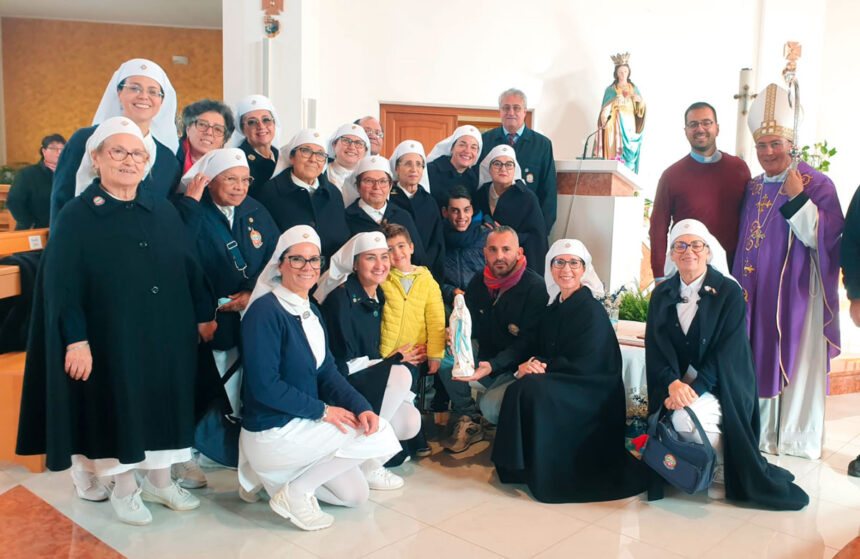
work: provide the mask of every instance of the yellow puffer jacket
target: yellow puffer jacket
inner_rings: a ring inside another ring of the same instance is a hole
[[[411,274],[406,274],[392,267],[386,281],[381,284],[385,298],[382,317],[380,354],[384,357],[406,344],[427,344],[428,358],[441,359],[445,354],[445,313],[440,288],[426,267],[418,266]],[[400,279],[411,275],[414,281],[407,296]]]

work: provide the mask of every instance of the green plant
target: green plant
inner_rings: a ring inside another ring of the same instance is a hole
[[[815,169],[821,172],[825,172],[829,170],[830,163],[829,159],[837,153],[836,149],[829,146],[826,140],[825,141],[816,143],[811,147],[808,145],[803,146],[801,150],[800,157],[811,166]]]
[[[621,296],[621,301],[619,311],[619,319],[642,322],[646,322],[650,300],[650,293],[646,293],[641,290],[630,290],[625,292]]]

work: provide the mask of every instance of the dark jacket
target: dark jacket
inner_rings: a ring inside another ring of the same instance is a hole
[[[254,178],[247,194],[255,199],[260,200],[263,191],[266,184],[273,175],[279,156],[279,151],[275,146],[271,146],[274,159],[264,158],[252,148],[246,138],[238,147],[245,152],[251,176]]]
[[[383,218],[383,223],[394,223],[406,227],[414,243],[414,251],[412,263],[416,265],[427,265],[427,261],[423,241],[416,225],[408,211],[393,203],[388,203]],[[358,206],[358,199],[345,209],[347,227],[348,225],[351,237],[361,232],[381,231],[382,226],[373,221],[365,211]]]
[[[490,232],[489,228],[484,226],[480,214],[475,217],[466,231],[462,232],[456,231],[447,220],[443,222],[443,230],[446,247],[445,258],[445,277],[441,288],[444,300],[448,305],[453,305],[454,289],[460,289],[465,291],[469,283],[476,274],[485,268],[485,260],[483,250],[486,244],[486,239]]]
[[[326,356],[321,366],[317,368],[315,358],[309,347],[300,317],[291,315],[281,306],[273,292],[257,299],[249,308],[242,322],[242,334],[244,338],[243,411],[243,428],[254,432],[285,425],[293,418],[319,419],[323,414],[325,403],[345,408],[357,415],[371,409],[367,400],[354,390],[338,372],[326,339]],[[319,310],[312,303],[311,310],[320,318]]]
[[[534,192],[539,201],[546,227],[545,235],[549,236],[552,227],[556,220],[557,198],[556,172],[552,144],[548,138],[527,127],[513,145],[517,160],[522,170],[523,179],[527,187]],[[502,126],[483,132],[483,148],[479,161],[483,161],[484,157],[496,146],[502,144],[508,144],[507,133]]]
[[[846,214],[841,247],[841,263],[844,275],[844,282],[849,300],[860,299],[860,187],[855,192]]]
[[[183,220],[196,241],[198,259],[213,287],[216,297],[220,299],[244,291],[253,291],[258,275],[269,260],[277,244],[280,233],[268,212],[254,198],[248,197],[235,209],[232,229],[224,215],[215,205],[206,188],[200,202],[186,196],[179,197],[174,202]],[[213,349],[227,350],[240,344],[240,317],[238,312],[218,312],[216,317],[218,325],[214,338],[210,343]],[[243,272],[238,269],[224,239],[224,234],[237,243],[237,247],[247,267]]]
[[[326,298],[322,305],[322,312],[326,320],[332,351],[337,367],[344,376],[348,376],[347,361],[364,355],[371,359],[381,358],[379,351],[381,336],[382,309],[385,303],[385,299],[381,286],[376,289],[377,302],[368,297],[355,274],[351,274],[343,284],[332,291]]]
[[[16,222],[16,230],[48,227],[50,222],[50,208],[53,177],[54,173],[41,160],[38,164],[22,168],[16,175],[7,197],[6,204]]]
[[[548,248],[546,230],[542,214],[536,197],[525,185],[522,181],[517,181],[506,190],[498,200],[495,212],[491,214],[489,204],[489,191],[493,183],[486,183],[480,187],[475,197],[474,204],[476,211],[481,211],[485,220],[495,221],[502,225],[510,226],[517,232],[520,245],[523,249],[527,260],[528,267],[540,275],[544,275],[545,259]]]
[[[445,155],[434,160],[427,165],[427,171],[430,182],[431,193],[440,208],[447,207],[449,193],[456,186],[464,186],[473,198],[478,187],[479,173],[479,167],[477,163],[462,173],[458,173],[450,161],[450,155]]]
[[[750,501],[778,510],[797,510],[805,507],[809,500],[805,492],[793,483],[794,476],[786,470],[767,462],[759,451],[760,422],[756,374],[746,328],[746,305],[742,289],[736,282],[709,266],[702,286],[696,318],[699,330],[697,340],[697,371],[716,381],[718,389],[713,392],[721,404],[726,493],[729,500]],[[668,395],[668,384],[684,375],[679,365],[680,348],[675,347],[668,332],[678,321],[676,305],[680,300],[680,281],[677,273],[655,287],[652,295],[648,315],[645,344],[649,413],[659,411]],[[660,491],[652,489],[651,496],[659,496]]]
[[[262,191],[259,201],[270,212],[281,233],[296,225],[307,225],[313,227],[320,236],[323,256],[330,257],[350,238],[350,232],[346,223],[342,196],[337,188],[328,181],[324,174],[319,176],[319,186],[312,196],[305,188],[296,185],[291,178],[291,167],[269,181]]]
[[[473,327],[472,336],[477,339],[478,361],[489,361],[493,377],[505,372],[514,372],[520,363],[522,358],[534,344],[534,337],[548,300],[545,284],[542,278],[527,268],[522,277],[518,283],[495,300],[491,296],[483,280],[483,274],[476,274],[466,289],[465,301],[471,315]]]
[[[425,253],[425,265],[430,271],[437,283],[441,283],[444,278],[445,256],[445,246],[443,236],[443,223],[439,209],[433,197],[419,185],[415,195],[410,200],[399,186],[395,185],[390,192],[389,202],[399,206],[409,212],[420,234]]]
[[[64,205],[75,197],[76,174],[86,151],[86,142],[95,131],[97,125],[80,129],[74,133],[66,144],[60,156],[54,176],[51,197],[51,221],[53,222]],[[172,151],[155,139],[156,151],[156,158],[155,163],[148,174],[144,176],[141,186],[152,193],[156,198],[166,198],[171,192],[181,177],[181,167]]]

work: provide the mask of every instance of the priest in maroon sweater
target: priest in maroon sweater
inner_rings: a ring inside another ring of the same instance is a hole
[[[726,251],[729,265],[731,265],[737,243],[741,205],[745,187],[751,176],[748,166],[742,159],[717,150],[715,141],[719,131],[715,109],[706,102],[696,102],[685,111],[685,131],[692,152],[665,170],[658,183],[650,224],[651,264],[654,277],[659,281],[664,275],[664,269],[668,232],[672,224],[690,218],[700,220],[717,239]]]

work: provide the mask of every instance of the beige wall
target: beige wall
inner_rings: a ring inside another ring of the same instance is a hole
[[[209,30],[13,18],[2,18],[2,61],[6,124],[7,163],[37,161],[39,142],[43,136],[56,132],[68,137],[77,129],[90,124],[109,79],[118,66],[127,59],[138,57],[152,59],[164,68],[177,92],[179,110],[190,102],[207,97],[220,99],[222,94],[221,30]],[[189,65],[174,65],[172,55],[182,55],[189,58]]]

